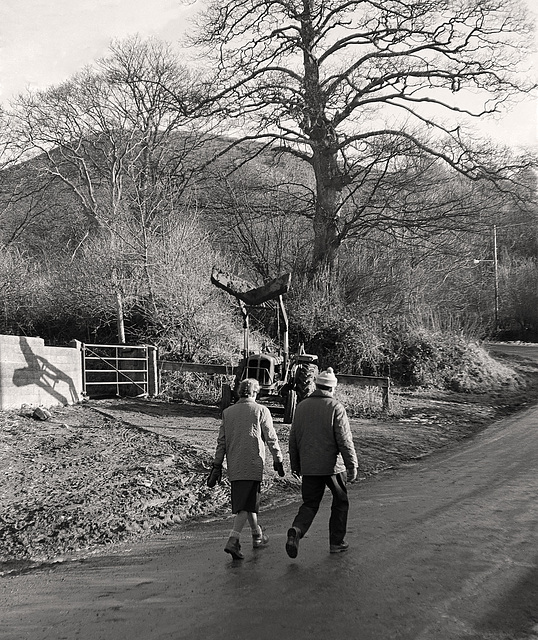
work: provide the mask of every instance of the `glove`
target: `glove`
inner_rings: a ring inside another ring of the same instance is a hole
[[[210,472],[207,478],[207,486],[212,489],[217,483],[221,481],[222,475],[222,466],[220,465],[213,464]]]
[[[353,468],[347,469],[346,472],[347,478],[347,482],[353,483],[356,479],[357,477],[357,470],[354,466]]]
[[[283,466],[283,463],[278,461],[274,461],[273,466],[274,470],[277,471],[279,476],[282,477],[286,474],[285,473]]]

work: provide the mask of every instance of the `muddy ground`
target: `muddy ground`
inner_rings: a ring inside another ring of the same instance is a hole
[[[90,401],[79,405],[53,409],[51,418],[45,422],[34,419],[30,407],[18,412],[0,412],[0,467],[2,475],[0,525],[0,575],[23,569],[41,561],[100,552],[121,541],[144,538],[191,518],[206,519],[229,513],[229,486],[226,479],[214,489],[208,489],[205,482],[215,446],[220,420],[219,408],[186,402],[118,398]],[[498,419],[521,409],[538,400],[538,369],[530,361],[520,361],[515,364],[520,375],[526,379],[526,387],[479,394],[464,394],[427,390],[393,390],[400,414],[371,419],[352,419],[351,424],[359,460],[359,479],[404,465],[477,433]],[[263,489],[263,504],[285,503],[299,498],[299,484],[291,475],[285,454],[286,477],[278,478],[269,463]],[[282,423],[282,409],[275,406],[273,412],[275,425],[284,453],[287,449],[289,426]]]

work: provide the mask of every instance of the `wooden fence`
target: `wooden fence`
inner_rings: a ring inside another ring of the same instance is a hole
[[[191,373],[210,374],[231,375],[235,375],[235,367],[224,365],[220,365],[165,361],[158,361],[158,367],[160,372],[172,372]],[[381,389],[382,397],[382,404],[384,409],[388,410],[390,406],[390,377],[363,376],[351,375],[337,373],[337,378],[341,383],[364,387],[376,387]]]

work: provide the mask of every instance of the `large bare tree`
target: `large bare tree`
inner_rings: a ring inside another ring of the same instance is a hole
[[[314,237],[312,271],[317,274],[333,266],[341,243],[361,225],[364,212],[381,211],[395,220],[404,213],[390,211],[391,182],[396,181],[401,203],[412,201],[413,185],[402,186],[403,169],[430,158],[474,180],[487,179],[501,183],[512,178],[519,162],[503,167],[489,147],[477,145],[469,125],[472,120],[502,111],[512,98],[532,90],[534,84],[523,68],[532,44],[532,24],[518,0],[211,0],[199,17],[193,43],[202,48],[216,69],[211,81],[216,110],[226,116],[228,131],[236,135],[232,145],[246,138],[260,140],[304,161],[311,167],[313,190],[306,214],[312,218]],[[414,204],[405,223],[417,216]]]

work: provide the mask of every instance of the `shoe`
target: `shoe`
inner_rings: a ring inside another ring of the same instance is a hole
[[[253,534],[252,537],[253,549],[259,548],[265,546],[269,543],[269,540],[267,536],[262,531],[258,534]]]
[[[349,545],[347,542],[343,541],[342,543],[338,544],[331,544],[330,547],[330,553],[337,553],[347,551],[349,547]]]
[[[286,551],[289,557],[296,558],[298,554],[298,549],[300,537],[300,531],[296,527],[292,527],[288,530],[287,534]]]
[[[241,552],[241,546],[237,538],[229,538],[227,543],[224,549],[225,552],[231,554],[233,559],[239,560],[245,558]]]

